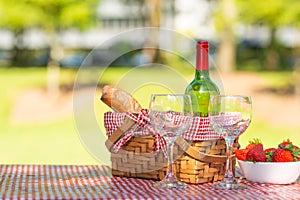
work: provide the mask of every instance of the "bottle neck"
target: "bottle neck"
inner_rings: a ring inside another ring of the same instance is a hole
[[[197,44],[196,55],[196,71],[195,78],[197,79],[206,78],[204,77],[209,77],[209,68],[208,51],[208,43],[206,42],[200,42]]]
[[[202,44],[197,44],[197,47],[196,52],[197,50],[196,59],[196,70],[198,71],[203,70],[201,71],[208,70],[209,70],[209,66],[208,53],[208,43],[207,46],[201,45]]]
[[[209,78],[209,70],[200,70],[196,69],[195,76],[196,79]]]

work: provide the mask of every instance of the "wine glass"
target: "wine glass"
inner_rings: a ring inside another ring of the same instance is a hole
[[[221,135],[224,139],[226,143],[226,154],[227,158],[226,163],[226,169],[224,179],[211,186],[215,188],[236,189],[242,189],[247,187],[243,184],[239,183],[233,174],[233,168],[231,160],[232,154],[232,149],[235,139],[239,136],[246,130],[249,125],[251,121],[252,111],[252,101],[250,96],[228,95],[217,95],[211,97],[209,105],[210,124],[217,133]]]
[[[166,175],[162,181],[156,182],[153,185],[154,187],[159,188],[174,188],[181,189],[189,187],[185,183],[178,181],[174,174],[173,157],[173,149],[175,140],[189,127],[192,121],[192,116],[193,116],[191,100],[190,95],[180,94],[154,94],[151,96],[150,109],[150,122],[154,129],[156,131],[163,137],[166,143],[167,149],[168,162],[167,171]]]

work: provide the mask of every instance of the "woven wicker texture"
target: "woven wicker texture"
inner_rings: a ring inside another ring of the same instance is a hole
[[[174,148],[175,172],[178,179],[187,183],[195,183],[193,184],[212,182],[220,180],[224,177],[226,161],[226,148],[225,141],[222,139],[199,141],[193,141],[187,142],[181,139],[177,140]],[[111,153],[112,169],[112,174],[117,176],[134,177],[159,180],[163,179],[166,172],[167,160],[161,151],[158,155],[153,155],[153,150],[154,138],[151,136],[145,136],[141,137],[132,137],[129,142],[126,143],[118,153]],[[237,140],[234,145],[234,151],[239,147]],[[235,158],[231,160],[234,167],[235,165]]]

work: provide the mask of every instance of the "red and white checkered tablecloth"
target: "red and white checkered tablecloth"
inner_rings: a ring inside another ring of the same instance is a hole
[[[3,199],[167,199],[228,199],[232,200],[239,199],[249,199],[253,200],[258,199],[300,199],[300,184],[279,185],[261,184],[245,182],[248,187],[244,190],[221,190],[211,188],[211,184],[202,184],[194,185],[190,184],[188,189],[184,190],[168,189],[156,189],[152,187],[153,180],[148,180],[132,178],[111,177],[110,168],[106,166],[72,166],[42,165],[0,165],[0,198]]]

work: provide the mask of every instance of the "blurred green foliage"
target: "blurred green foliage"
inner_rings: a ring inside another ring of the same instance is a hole
[[[295,47],[289,48],[284,42],[280,43],[276,37],[277,32],[280,28],[293,27],[300,28],[300,4],[298,0],[266,0],[262,1],[252,0],[236,0],[236,5],[238,14],[236,19],[237,23],[242,23],[253,26],[263,26],[269,29],[270,34],[268,43],[266,47],[261,48],[262,45],[258,45],[258,48],[252,50],[258,59],[252,59],[258,61],[257,65],[252,66],[253,68],[266,70],[291,69],[292,63],[288,63],[293,59],[293,54],[297,54]],[[246,54],[248,52],[240,52],[240,55]],[[247,61],[247,56],[243,58]]]
[[[26,4],[26,1],[12,0],[3,0],[1,1],[0,2],[0,27],[6,28],[11,30],[14,32],[18,32],[23,29],[25,28],[29,28],[35,26],[37,26],[40,22],[41,18],[40,17],[41,13],[36,9],[29,4]]]
[[[86,1],[78,0],[25,0],[21,1],[17,0],[2,0],[0,3],[0,26],[13,30],[15,32],[24,29],[35,27],[39,27],[49,31],[57,31],[68,28],[73,27],[83,29],[88,27],[92,24],[95,24],[95,9],[99,2],[99,0],[84,0]]]
[[[0,3],[0,27],[5,28],[12,31],[14,38],[11,62],[11,66],[18,65],[22,65],[23,62],[22,57],[22,49],[25,49],[24,44],[24,38],[23,38],[25,31],[33,28],[37,28],[41,29],[49,34],[50,40],[48,45],[49,49],[46,59],[47,66],[51,60],[51,63],[57,65],[57,63],[60,58],[60,52],[63,51],[57,36],[61,31],[69,28],[73,28],[83,30],[96,24],[96,10],[99,0],[39,0],[2,0]]]
[[[236,4],[238,9],[238,21],[240,21],[249,24],[266,25],[272,29],[278,29],[278,28],[290,25],[295,26],[300,26],[300,4],[298,0],[266,0],[262,1],[252,0],[236,0]]]

